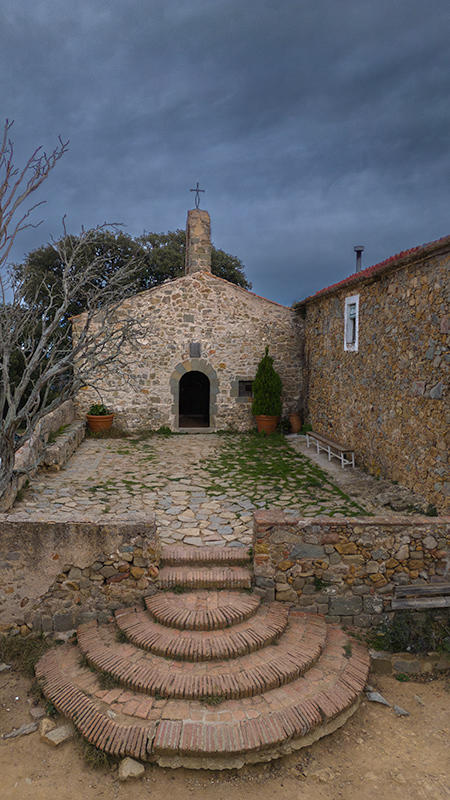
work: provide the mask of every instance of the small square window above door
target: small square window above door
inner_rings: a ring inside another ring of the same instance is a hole
[[[238,383],[238,397],[252,397],[252,389],[253,381],[249,380],[240,380]]]

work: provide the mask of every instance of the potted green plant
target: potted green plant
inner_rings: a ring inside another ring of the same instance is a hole
[[[109,412],[109,411],[103,403],[92,404],[86,416],[89,429],[94,433],[110,429],[112,425],[114,414]]]
[[[252,388],[253,394],[252,412],[256,419],[258,432],[274,433],[281,415],[282,406],[281,402],[282,384],[280,377],[273,367],[273,358],[268,355],[269,346],[266,346],[265,353],[258,366]]]

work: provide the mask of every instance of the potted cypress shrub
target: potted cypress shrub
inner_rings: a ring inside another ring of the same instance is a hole
[[[277,426],[281,413],[282,406],[281,402],[282,384],[280,377],[273,367],[273,358],[268,355],[269,346],[266,346],[265,353],[258,366],[252,389],[253,393],[252,413],[255,417],[257,425],[258,432],[273,433]]]
[[[89,429],[94,433],[101,431],[108,430],[111,428],[114,416],[114,413],[110,413],[103,403],[93,404],[90,408],[86,416]]]

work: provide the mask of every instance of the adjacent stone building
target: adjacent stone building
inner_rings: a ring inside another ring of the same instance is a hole
[[[213,275],[211,271],[210,219],[207,211],[196,209],[188,213],[185,275],[125,300],[119,313],[142,323],[146,331],[127,352],[128,370],[109,372],[95,382],[103,401],[116,415],[114,424],[127,429],[168,427],[173,430],[196,427],[212,430],[227,429],[245,430],[254,426],[251,410],[251,384],[267,345],[282,380],[284,414],[297,409],[301,392],[300,355],[300,337],[301,321],[293,310],[261,297]],[[92,402],[98,402],[98,394],[90,387],[80,392],[77,401],[78,413],[85,413]],[[84,314],[73,319],[74,335],[82,323]]]
[[[450,479],[448,458],[450,442],[449,376],[450,370],[450,236],[430,244],[410,250],[351,276],[338,284],[325,289],[298,304],[298,313],[304,323],[304,363],[301,367],[305,394],[303,399],[304,413],[314,429],[354,448],[358,465],[365,467],[372,473],[399,482],[423,496],[428,504],[434,505],[441,512],[450,512]]]
[[[448,402],[450,362],[450,237],[404,252],[321,291],[297,304],[296,311],[258,296],[211,274],[210,220],[207,211],[196,209],[188,213],[185,275],[123,301],[120,312],[146,326],[146,332],[126,354],[128,373],[108,372],[96,382],[103,401],[116,413],[116,424],[127,429],[170,427],[173,431],[190,428],[247,430],[254,425],[251,413],[251,384],[267,344],[283,383],[283,414],[301,410],[304,418],[316,430],[354,448],[357,464],[380,476],[399,482],[424,497],[424,511],[450,512],[450,480],[448,458],[450,439],[450,410]],[[98,394],[89,388],[80,392],[77,403],[78,413],[84,413],[92,402],[98,402]],[[74,334],[83,319],[82,315],[74,320]]]

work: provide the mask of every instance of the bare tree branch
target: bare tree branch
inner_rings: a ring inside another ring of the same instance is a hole
[[[49,156],[37,149],[21,172],[15,168],[12,161],[13,149],[7,135],[11,126],[7,121],[0,150],[0,166],[5,171],[0,190],[0,269],[3,273],[0,277],[0,505],[14,475],[14,452],[32,433],[41,418],[69,398],[73,398],[83,385],[93,385],[106,370],[126,373],[128,361],[125,355],[134,342],[148,333],[131,315],[122,299],[137,279],[141,264],[139,260],[132,257],[119,269],[107,275],[105,270],[109,256],[94,246],[100,232],[111,226],[101,225],[76,237],[68,235],[63,218],[64,237],[54,244],[58,251],[62,266],[62,278],[57,288],[44,280],[35,288],[31,298],[26,280],[5,263],[16,235],[28,225],[25,221],[37,204],[23,214],[20,207],[42,183],[67,149],[63,143]],[[77,318],[76,335],[70,336],[67,329],[68,308],[80,292],[87,298],[86,310]],[[11,384],[12,365],[20,363],[19,377]],[[86,262],[86,251],[93,254]]]
[[[35,150],[21,170],[15,167],[13,159],[14,155],[14,148],[9,136],[13,123],[6,120],[0,147],[0,287],[3,303],[6,299],[6,288],[1,269],[7,262],[12,247],[16,237],[19,233],[29,227],[37,227],[41,222],[36,224],[27,221],[34,210],[46,201],[39,201],[24,211],[23,205],[28,199],[41,185],[46,179],[61,157],[67,152],[69,142],[63,142],[59,136],[59,144],[49,156],[39,147]]]

